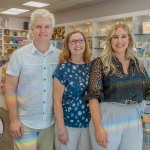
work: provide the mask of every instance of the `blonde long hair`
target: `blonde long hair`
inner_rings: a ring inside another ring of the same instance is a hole
[[[63,46],[62,47],[62,51],[60,55],[59,60],[60,63],[64,63],[70,61],[71,59],[71,54],[68,43],[70,38],[72,34],[79,33],[83,36],[85,43],[85,50],[83,55],[83,59],[85,63],[89,63],[92,55],[91,49],[90,49],[88,40],[87,39],[83,33],[84,32],[78,31],[73,31],[69,33],[68,33],[64,40]]]
[[[118,22],[112,26],[109,31],[106,41],[106,46],[103,51],[101,55],[102,56],[100,56],[105,68],[106,74],[109,73],[110,69],[112,69],[113,73],[116,71],[116,67],[112,62],[113,57],[115,56],[114,53],[114,52],[111,45],[111,39],[114,34],[115,30],[119,28],[121,28],[125,30],[128,34],[130,38],[130,40],[126,51],[125,56],[127,59],[133,59],[136,65],[137,69],[140,69],[143,73],[143,66],[137,55],[135,53],[133,49],[134,42],[131,31],[130,32],[130,28],[124,23],[122,22]]]

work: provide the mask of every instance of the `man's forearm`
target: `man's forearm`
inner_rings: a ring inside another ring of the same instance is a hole
[[[5,86],[5,99],[7,108],[9,113],[10,121],[14,121],[19,119],[18,115],[17,102],[16,91],[18,83],[18,77],[10,76],[11,75],[6,75]]]

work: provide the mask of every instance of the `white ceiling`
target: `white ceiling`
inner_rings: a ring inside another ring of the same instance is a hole
[[[4,11],[11,8],[19,8],[31,10],[29,12],[23,13],[19,15],[16,16],[21,17],[29,17],[33,10],[38,9],[38,8],[27,6],[21,5],[24,3],[31,1],[41,2],[51,4],[45,7],[42,8],[48,9],[51,12],[55,14],[56,14],[69,10],[79,8],[85,7],[96,4],[101,3],[108,1],[112,1],[110,0],[8,0],[6,3],[6,0],[0,0],[0,12],[3,11]]]

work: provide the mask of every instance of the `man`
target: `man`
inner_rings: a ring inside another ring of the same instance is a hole
[[[14,139],[14,150],[53,150],[54,124],[53,104],[52,93],[52,75],[58,63],[59,53],[60,55],[60,50],[54,48],[50,41],[54,30],[55,20],[53,15],[48,11],[44,9],[36,9],[31,15],[31,29],[33,38],[33,42],[15,51],[12,55],[7,68],[6,83],[5,81],[6,91],[6,102],[9,114],[10,120],[10,129],[12,136]]]

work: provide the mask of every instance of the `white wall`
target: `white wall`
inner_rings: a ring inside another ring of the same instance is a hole
[[[13,16],[11,17],[0,16],[0,22],[1,24],[2,22],[1,27],[3,27],[3,22],[2,24],[3,20],[6,20],[4,27],[5,26],[4,28],[17,29],[24,29],[24,22],[29,22],[30,21],[29,18],[14,17]]]
[[[144,10],[150,9],[150,0],[111,0],[107,2],[104,2],[100,4],[93,5],[85,8],[80,8],[64,12],[59,14],[55,14],[56,22],[56,24],[60,24],[65,23],[77,21],[89,19],[101,17],[114,15],[119,14],[132,12]]]

